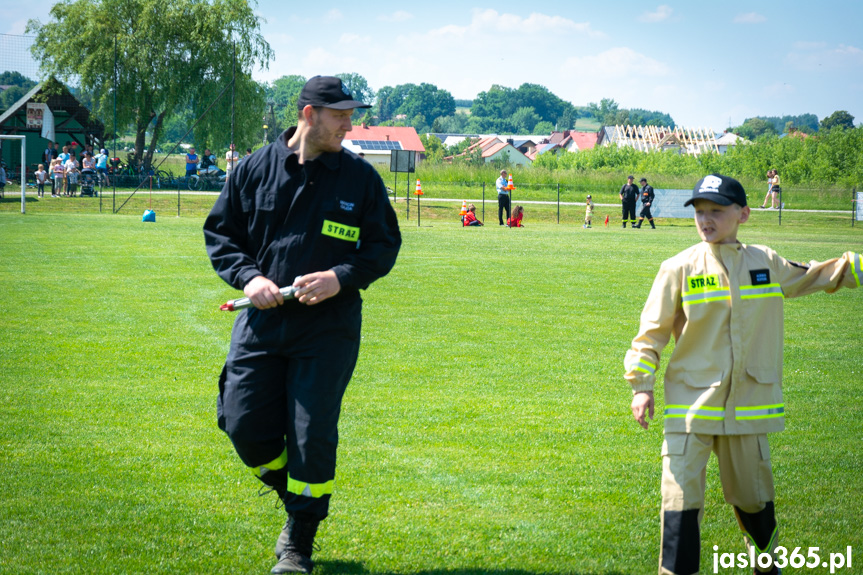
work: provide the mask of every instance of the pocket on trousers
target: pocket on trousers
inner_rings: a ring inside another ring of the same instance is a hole
[[[687,441],[690,435],[687,433],[665,433],[661,454],[662,456],[671,455],[683,455],[686,450]]]
[[[763,461],[770,461],[770,451],[768,438],[766,434],[758,435],[758,442],[761,459]]]

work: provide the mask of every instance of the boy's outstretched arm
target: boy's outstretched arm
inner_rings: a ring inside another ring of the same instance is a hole
[[[652,391],[638,392],[633,396],[631,407],[633,415],[637,422],[647,431],[649,424],[645,417],[646,413],[652,421],[654,418],[654,395]]]

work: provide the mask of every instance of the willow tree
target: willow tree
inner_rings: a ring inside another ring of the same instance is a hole
[[[66,0],[52,6],[49,23],[31,19],[26,29],[37,34],[32,50],[43,77],[53,76],[92,95],[94,111],[111,133],[132,126],[135,132],[136,160],[149,165],[160,138],[165,120],[174,113],[191,105],[196,117],[205,111],[225,87],[227,92],[205,118],[195,136],[197,141],[224,141],[230,138],[232,89],[236,98],[236,124],[239,134],[258,128],[265,98],[262,88],[250,78],[254,67],[267,67],[274,54],[261,34],[259,19],[246,1],[219,0]],[[114,123],[114,88],[116,84],[116,127]],[[148,146],[145,138],[148,131],[152,133]],[[235,73],[236,84],[229,85]]]

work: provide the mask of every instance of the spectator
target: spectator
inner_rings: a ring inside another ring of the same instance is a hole
[[[476,218],[476,206],[473,204],[469,204],[467,213],[464,217],[463,222],[463,226],[482,226],[484,225],[481,221]]]
[[[229,149],[226,153],[226,174],[228,178],[239,161],[239,152],[235,148],[235,144],[231,142]]]
[[[44,195],[44,188],[47,178],[47,173],[44,168],[44,164],[39,164],[38,169],[35,173],[36,180],[37,186],[37,197],[41,199]],[[50,150],[48,153],[50,154]]]
[[[43,161],[45,165],[50,165],[50,163],[53,158],[53,144],[49,141],[45,150],[43,153]]]
[[[106,185],[110,184],[109,183],[107,175],[107,170],[108,154],[106,148],[101,148],[99,155],[96,156],[96,170],[99,175],[99,179]]]
[[[4,190],[7,183],[7,175],[5,167],[6,166],[5,162],[0,162],[0,198],[4,198]]]
[[[215,155],[211,153],[210,148],[205,148],[203,157],[201,158],[200,167],[200,171],[204,173],[210,173],[214,174],[218,173],[219,169],[217,163]]]
[[[63,164],[59,158],[55,158],[51,163],[51,170],[53,178],[52,197],[58,198],[61,196],[61,192],[65,189],[65,169]]]
[[[71,197],[75,197],[77,193],[77,186],[80,174],[79,166],[78,162],[74,159],[74,153],[71,159],[67,161],[65,169],[66,173],[66,179],[68,195]]]
[[[522,206],[516,205],[512,211],[512,217],[508,219],[506,225],[509,227],[523,227],[522,223],[524,210]]]
[[[199,160],[194,146],[191,146],[186,154],[186,167],[185,174],[187,178],[197,174],[197,166]]]
[[[79,173],[79,163],[76,158],[75,153],[71,152],[68,159],[64,162],[64,168],[66,180],[66,196],[74,196],[74,192],[76,191],[76,187],[71,184],[77,185],[77,176]],[[69,175],[74,174],[74,177]]]
[[[594,204],[592,200],[592,197],[589,193],[586,198],[586,207],[585,218],[583,228],[591,228],[592,221],[592,217],[594,210]]]

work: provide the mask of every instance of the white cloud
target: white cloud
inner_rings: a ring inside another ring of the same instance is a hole
[[[646,12],[638,18],[643,22],[653,23],[665,21],[672,15],[673,9],[667,5],[661,5],[653,12]]]
[[[343,19],[343,13],[339,10],[335,8],[331,9],[325,14],[324,19],[327,21],[335,21]]]
[[[762,23],[767,21],[766,17],[760,14],[754,12],[745,13],[739,14],[733,19],[734,23],[751,24],[755,24]]]
[[[395,23],[399,22],[403,22],[414,18],[413,14],[402,10],[399,10],[394,12],[381,15],[377,18],[381,21]]]
[[[863,50],[854,46],[846,45],[840,45],[834,48],[828,48],[822,44],[812,43],[804,47],[796,46],[800,51],[788,53],[785,60],[787,64],[793,68],[804,71],[850,69],[863,67]]]
[[[666,64],[637,52],[627,47],[616,47],[595,55],[567,58],[561,66],[562,73],[584,76],[586,81],[604,79],[621,79],[634,80],[644,77],[662,77],[670,74],[670,69]]]

